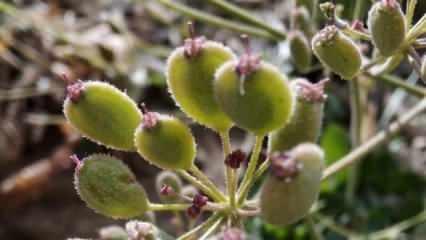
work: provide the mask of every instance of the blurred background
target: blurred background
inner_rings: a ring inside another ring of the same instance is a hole
[[[73,152],[83,157],[95,152],[109,152],[123,159],[134,171],[153,199],[157,199],[154,187],[155,177],[159,170],[143,161],[136,154],[111,151],[79,137],[63,119],[62,108],[66,83],[60,75],[65,74],[69,79],[96,80],[108,81],[124,90],[138,102],[144,102],[152,109],[173,114],[185,119],[184,115],[177,109],[166,88],[164,72],[165,60],[172,49],[181,44],[187,35],[186,22],[192,19],[166,7],[156,0],[0,0],[0,239],[17,240],[55,240],[70,237],[96,237],[99,228],[112,224],[124,224],[96,214],[80,200],[73,187],[73,167],[68,158]],[[348,173],[344,171],[323,183],[319,206],[321,210],[312,220],[326,239],[346,239],[353,233],[367,233],[379,231],[405,220],[410,228],[403,232],[398,231],[388,239],[426,239],[425,209],[426,197],[426,114],[404,128],[400,135],[368,156],[359,167],[359,174],[355,190],[348,191]],[[347,82],[337,80],[329,85],[324,127],[320,143],[326,152],[328,165],[348,154],[351,148],[349,129],[350,117]],[[365,79],[361,84],[367,91],[362,138],[366,140],[418,100],[402,91]],[[294,69],[289,54],[288,43],[254,36],[251,40],[253,50],[261,53],[264,58],[277,65],[292,78],[304,76],[315,82],[323,78],[320,67],[302,75]],[[221,161],[222,154],[217,135],[205,128],[186,121],[191,125],[199,146],[198,163],[219,185],[223,178],[223,168],[216,162]],[[280,29],[287,29],[294,6],[291,0],[233,0],[230,1],[255,13],[271,26]],[[247,222],[247,230],[254,239],[311,239],[314,235],[306,221],[284,228],[276,228],[263,223],[258,217]],[[243,51],[238,32],[196,20],[196,29],[198,33],[229,45],[239,53]],[[237,19],[204,0],[175,0],[202,11],[232,21]],[[157,224],[172,235],[182,231],[172,215],[156,215]],[[236,129],[232,131],[233,145],[249,152],[253,138]],[[394,73],[410,82],[416,81],[411,68],[405,62]],[[344,18],[350,19],[356,1],[338,0]],[[426,1],[418,0],[417,18],[426,13]],[[364,0],[362,15],[366,15],[371,0]],[[302,5],[308,1],[298,1]]]

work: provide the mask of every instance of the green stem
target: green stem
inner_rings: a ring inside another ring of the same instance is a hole
[[[406,15],[406,20],[408,28],[411,28],[413,22],[413,18],[415,13],[415,9],[417,4],[417,0],[407,0]]]
[[[325,239],[323,235],[322,234],[321,230],[317,227],[313,219],[312,215],[308,215],[307,217],[306,215],[306,221],[312,233],[312,239],[319,240],[323,240]]]
[[[410,122],[412,119],[426,111],[426,97],[412,108],[389,126],[388,128],[380,132],[360,146],[355,149],[350,153],[340,160],[336,162],[330,166],[325,170],[323,175],[322,180],[325,180],[343,169],[352,165],[357,162],[374,149],[384,143],[388,140],[395,134],[399,132],[403,126]]]
[[[223,198],[222,195],[219,195],[209,187],[205,185],[200,181],[187,172],[183,170],[178,170],[177,173],[178,173],[186,180],[196,187],[209,196],[213,200],[217,202],[222,202],[226,200],[226,198]]]
[[[258,170],[255,173],[254,177],[254,181],[257,181],[264,173],[269,167],[270,165],[270,159],[268,158],[259,166]]]
[[[170,0],[157,0],[161,3],[166,6],[191,18],[204,22],[220,27],[255,36],[273,40],[282,40],[282,39],[266,31],[262,30],[258,28],[245,25],[230,21],[204,12],[187,6],[183,4]]]
[[[204,233],[198,240],[203,240],[207,239],[210,235],[214,233],[221,224],[224,218],[222,217],[220,218],[207,229]]]
[[[350,83],[351,120],[351,140],[353,149],[357,147],[361,144],[362,113],[361,90],[358,78],[354,78]],[[351,169],[349,173],[349,177],[346,189],[345,199],[348,204],[352,204],[356,190],[359,174],[359,163],[354,165]]]
[[[208,0],[206,1],[219,7],[223,10],[239,18],[244,21],[268,32],[274,35],[279,38],[284,39],[286,38],[286,33],[285,33],[274,28],[267,24],[263,21],[253,16],[255,15],[229,2],[222,0]]]
[[[202,230],[210,227],[216,223],[217,220],[221,218],[221,215],[218,213],[216,213],[211,216],[204,222],[200,224],[196,227],[191,230],[178,238],[177,240],[190,240],[195,239],[196,234],[200,231]]]
[[[149,206],[149,210],[152,211],[183,211],[190,207],[190,204],[164,204],[150,203]]]
[[[231,167],[226,165],[226,180],[227,192],[230,199],[230,204],[233,209],[236,205],[236,200],[235,200],[237,185],[237,181],[236,170],[231,168]],[[220,134],[221,139],[223,147],[224,157],[225,160],[231,153],[231,144],[229,134],[229,132],[225,132]]]
[[[359,236],[359,234],[352,231],[336,224],[333,219],[327,216],[322,215],[318,213],[316,213],[312,216],[314,217],[323,225],[331,230],[336,233],[345,237],[345,239],[354,239]]]
[[[190,169],[189,171],[197,178],[206,186],[210,188],[216,195],[220,196],[220,198],[222,201],[226,201],[226,197],[217,187],[196,165],[193,165]]]
[[[352,20],[362,20],[363,16],[362,16],[363,14],[362,9],[363,11],[364,1],[366,0],[358,0],[356,1],[355,2],[356,6],[355,4],[354,12]]]
[[[414,41],[426,31],[426,15],[425,15],[408,31],[407,35],[406,42],[410,44],[410,43]]]
[[[247,169],[243,179],[239,190],[238,203],[240,205],[243,203],[247,196],[252,184],[254,180],[254,176],[256,169],[260,153],[261,153],[262,145],[264,138],[264,136],[256,136],[256,139],[255,143]]]
[[[403,89],[411,94],[416,96],[422,98],[426,96],[426,89],[416,85],[410,84],[400,78],[399,77],[387,74],[383,74],[385,75],[374,76],[370,75],[367,76],[378,79],[386,83],[395,87]]]

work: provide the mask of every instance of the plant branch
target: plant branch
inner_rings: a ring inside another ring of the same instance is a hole
[[[415,96],[422,98],[426,96],[426,89],[416,85],[410,84],[398,77],[393,75],[385,74],[377,76],[369,75],[371,74],[366,74],[368,77],[375,78],[395,87],[403,89],[409,93]]]
[[[357,162],[361,159],[367,154],[391,138],[395,134],[399,132],[403,126],[410,122],[412,119],[426,111],[426,98],[422,100],[397,120],[390,125],[388,129],[382,131],[377,134],[369,140],[354,150],[349,154],[340,160],[328,167],[324,172],[322,180],[326,180],[333,175],[347,167],[348,167]]]
[[[221,218],[221,215],[218,213],[216,213],[211,216],[204,222],[200,224],[196,227],[191,230],[178,238],[177,240],[190,240],[195,239],[196,234],[200,231],[213,225],[217,220]]]
[[[214,25],[220,27],[255,36],[273,40],[280,40],[282,39],[266,31],[257,28],[234,22],[212,15],[196,9],[192,8],[180,3],[170,0],[157,0],[162,4],[182,14],[194,19]]]
[[[209,187],[205,185],[196,178],[187,172],[183,170],[178,170],[177,173],[179,173],[182,177],[200,190],[206,194],[215,201],[217,202],[221,202],[226,201],[226,197],[225,199],[222,195],[219,195],[215,192]]]
[[[231,207],[235,207],[236,205],[236,199],[235,201],[237,186],[237,181],[236,170],[231,168],[230,166],[226,165],[226,185]],[[231,153],[231,142],[230,144],[229,130],[228,132],[220,134],[221,139],[223,147],[224,157],[224,161]]]
[[[164,204],[150,203],[149,206],[149,210],[152,211],[183,211],[187,209],[187,208],[191,206],[190,204]]]
[[[238,205],[242,204],[247,196],[250,189],[252,185],[254,180],[254,176],[256,169],[260,153],[261,153],[263,140],[264,140],[264,136],[256,136],[256,139],[254,147],[252,152],[251,155],[246,172],[240,186],[238,200]]]
[[[279,38],[284,39],[286,38],[286,33],[282,31],[276,29],[267,24],[263,21],[255,17],[254,17],[253,13],[251,13],[231,3],[224,0],[207,0],[207,2],[208,2],[215,5],[219,7],[223,10],[233,15],[250,24],[266,31],[274,35]]]
[[[226,197],[217,187],[198,167],[194,164],[190,169],[189,171],[197,178],[206,186],[209,188],[217,195],[223,200],[221,201],[226,201]]]
[[[406,15],[406,20],[408,28],[410,28],[412,27],[413,19],[415,13],[415,9],[417,4],[417,0],[407,0]]]

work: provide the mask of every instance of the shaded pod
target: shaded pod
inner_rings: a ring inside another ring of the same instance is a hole
[[[317,145],[306,143],[299,145],[287,153],[274,153],[271,157],[271,166],[270,171],[261,188],[260,197],[260,202],[261,216],[263,220],[270,224],[282,227],[296,222],[306,216],[318,197],[320,190],[320,186],[322,174],[324,167],[324,153]]]
[[[300,144],[308,142],[312,143],[316,143],[320,135],[324,110],[324,103],[327,97],[324,93],[324,86],[327,80],[320,81],[319,83],[314,84],[304,79],[296,79],[290,83],[296,97],[294,111],[289,123],[279,130],[272,132],[269,136],[269,152],[286,151],[290,150]]]
[[[74,181],[76,189],[82,200],[84,200],[88,206],[97,212],[103,215],[114,218],[127,219],[143,215],[148,209],[149,203],[144,189],[137,181],[135,176],[127,166],[123,162],[116,158],[108,155],[100,154],[94,154],[84,159],[77,165],[74,177]]]
[[[312,58],[312,52],[309,41],[303,33],[299,31],[294,31],[290,33],[289,32],[288,38],[290,51],[294,65],[298,72],[305,73],[309,71],[311,66]]]
[[[177,202],[180,200],[179,194],[180,195],[182,188],[182,182],[180,178],[174,172],[168,171],[164,171],[157,175],[156,182],[156,187],[157,193],[162,201],[166,203],[170,203]]]
[[[217,71],[215,75],[214,89],[216,98],[223,111],[229,116],[236,125],[257,135],[264,135],[271,131],[282,127],[289,119],[292,112],[293,102],[293,97],[288,82],[287,77],[278,70],[275,66],[260,60],[260,58],[252,54],[248,51],[237,61],[230,61],[221,66]]]
[[[314,28],[312,24],[312,20],[311,16],[309,12],[306,8],[306,7],[301,6],[303,7],[298,7],[292,11],[291,16],[291,28],[303,32],[308,39],[311,39],[314,34]]]
[[[368,27],[371,33],[373,42],[375,46],[378,50],[380,54],[386,57],[390,56],[397,52],[403,43],[405,39],[407,26],[404,14],[401,9],[400,4],[395,0],[381,0],[373,5],[369,12],[368,19]]]
[[[353,79],[360,71],[362,63],[362,57],[359,49],[353,41],[334,26],[327,26],[314,36],[312,40],[312,45],[313,51],[322,64],[329,68],[332,71],[344,79],[349,80]]]
[[[145,159],[151,163],[161,168],[171,170],[188,170],[193,164],[196,153],[196,144],[190,129],[181,121],[179,119],[169,116],[153,112],[145,112],[144,122],[136,129],[134,137],[134,143],[139,154]]]
[[[135,102],[123,92],[108,83],[96,81],[91,81],[85,82],[79,81],[67,87],[68,94],[64,104],[63,110],[68,122],[84,136],[96,142],[111,148],[121,150],[130,151],[134,150],[133,138],[135,129],[142,120],[143,116],[139,110]]]
[[[177,48],[170,56],[167,61],[167,81],[169,89],[176,102],[187,115],[202,124],[219,132],[223,132],[229,129],[232,125],[231,121],[218,105],[214,97],[213,88],[214,74],[218,67],[227,61],[231,60],[236,58],[232,50],[220,43],[206,40],[202,37],[196,38],[192,37],[186,40],[185,46]]]

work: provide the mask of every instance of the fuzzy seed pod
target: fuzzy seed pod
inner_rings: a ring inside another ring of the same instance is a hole
[[[322,63],[332,71],[339,75],[344,79],[349,80],[353,79],[357,75],[361,68],[362,62],[361,54],[356,44],[348,37],[341,32],[334,26],[327,26],[314,36],[312,43],[312,47],[315,54]]]
[[[66,117],[70,124],[85,136],[90,139],[111,148],[128,151],[134,150],[133,138],[135,129],[142,120],[143,117],[135,102],[124,93],[108,83],[96,81],[82,82],[80,81],[67,88],[68,94],[64,104],[63,110]]]
[[[232,126],[232,122],[223,112],[219,107],[213,95],[213,88],[214,74],[217,68],[227,61],[236,58],[232,51],[228,48],[219,43],[211,41],[202,42],[197,54],[190,56],[187,55],[184,47],[177,48],[170,56],[167,62],[167,79],[169,88],[175,100],[186,114],[198,122],[208,127],[220,132],[226,131]]]
[[[313,84],[304,79],[298,79],[291,82],[292,88],[296,95],[295,109],[289,123],[282,128],[271,133],[269,137],[269,152],[271,153],[279,151],[288,151],[300,144],[306,142],[315,143],[320,135],[324,108],[324,103],[326,96],[324,93],[324,86],[326,79],[316,84]]]
[[[156,181],[156,187],[157,193],[162,201],[168,203],[178,202],[180,198],[179,197],[180,192],[181,194],[182,186],[182,182],[180,178],[174,172],[168,171],[163,171],[157,176]]]
[[[77,191],[82,199],[86,202],[88,206],[97,212],[103,215],[114,218],[122,218],[126,219],[140,216],[146,212],[148,208],[148,200],[145,192],[143,188],[137,181],[134,175],[128,167],[121,161],[114,157],[102,154],[95,154],[86,158],[77,166],[75,174],[75,184]]]
[[[294,31],[289,34],[288,37],[290,52],[293,59],[294,64],[298,72],[304,73],[308,72],[310,68],[312,59],[312,54],[308,39],[306,38],[302,32],[298,31]]]
[[[157,113],[149,112],[150,113],[145,113],[144,122],[136,129],[134,143],[139,154],[145,159],[157,166],[164,169],[175,170],[181,169],[184,170],[188,170],[193,164],[196,152],[196,145],[190,129],[185,124],[179,120],[170,116],[162,115]]]
[[[216,98],[222,108],[238,126],[259,135],[264,135],[283,126],[289,119],[292,112],[293,104],[293,98],[287,78],[274,66],[270,64],[253,58],[253,56],[248,55],[241,57],[240,61],[230,61],[219,68],[215,75],[215,80],[214,87]]]
[[[405,17],[398,2],[395,0],[382,0],[374,4],[369,13],[368,20],[368,27],[371,32],[373,42],[375,46],[379,51],[381,55],[385,56],[385,57],[393,55],[399,48],[405,40],[406,32],[406,22]]]
[[[286,154],[279,154],[271,156],[271,172],[263,184],[260,194],[260,199],[261,217],[268,223],[278,226],[285,226],[296,222],[306,216],[319,195],[322,172],[324,167],[324,155],[322,150],[317,145],[305,143],[298,146]]]

